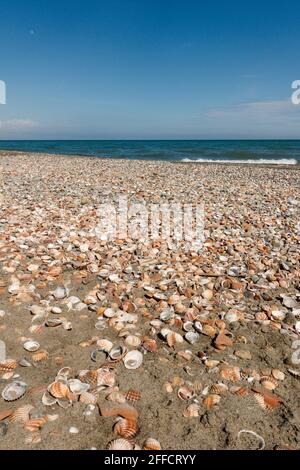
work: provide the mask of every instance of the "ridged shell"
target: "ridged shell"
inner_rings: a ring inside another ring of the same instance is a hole
[[[51,406],[57,403],[57,399],[52,396],[47,390],[43,395],[42,397],[42,401],[43,405],[47,406]]]
[[[192,403],[184,410],[183,415],[184,417],[188,418],[199,417],[199,413],[200,407],[198,404],[194,403]]]
[[[79,402],[86,404],[91,404],[95,405],[97,402],[97,398],[98,400],[97,394],[90,392],[83,392],[80,396]]]
[[[68,386],[64,383],[60,382],[53,382],[53,383],[49,385],[48,390],[51,395],[56,398],[66,398],[69,390]]]
[[[2,398],[6,401],[14,401],[22,397],[26,392],[27,386],[25,382],[19,381],[15,381],[7,385],[2,392]]]
[[[71,392],[75,394],[76,395],[80,394],[89,390],[90,386],[89,384],[83,382],[78,379],[70,379],[68,382],[68,386]],[[56,397],[59,398],[61,397]]]
[[[25,443],[28,444],[37,444],[41,442],[41,436],[39,432],[35,432],[31,435],[26,437],[25,439]]]
[[[117,421],[117,422],[114,427],[114,432],[120,436],[126,439],[131,439],[135,437],[138,433],[139,432],[139,428],[136,421],[122,418]]]
[[[276,380],[283,381],[285,378],[285,374],[281,371],[277,369],[273,369],[272,371],[272,375]]]
[[[98,343],[96,343],[99,349],[99,350],[104,352],[109,353],[113,347],[113,343],[109,340],[105,339],[101,339],[96,342]]]
[[[261,384],[264,385],[262,386],[268,390],[273,390],[278,386],[278,382],[273,378],[271,377],[262,377],[261,380]]]
[[[30,412],[35,408],[31,405],[25,405],[21,407],[20,407],[14,411],[10,418],[10,421],[13,422],[22,422],[24,423],[29,420]]]
[[[167,336],[166,340],[169,347],[173,347],[178,343],[182,343],[183,341],[183,337],[179,334],[175,332],[170,332]]]
[[[212,394],[216,394],[220,395],[228,391],[228,386],[226,384],[220,383],[218,383],[211,386],[210,391]]]
[[[148,438],[144,443],[143,449],[146,450],[162,450],[161,445],[158,440],[152,438]]]
[[[25,428],[30,431],[33,432],[35,432],[42,428],[48,421],[48,417],[47,416],[43,416],[45,417],[31,419],[26,422],[25,424]]]
[[[141,340],[138,336],[132,335],[128,335],[125,340],[125,343],[127,346],[136,348],[140,346],[141,342]]]
[[[157,344],[156,340],[151,338],[145,337],[143,338],[143,342],[142,344],[144,349],[149,352],[153,353],[157,352],[158,347]]]
[[[211,409],[220,402],[221,398],[219,395],[215,394],[210,394],[203,400],[203,404],[207,407],[205,408]]]
[[[13,359],[8,359],[6,360],[1,362],[0,365],[0,371],[9,372],[15,369],[16,369],[17,365],[17,361]]]
[[[188,331],[185,335],[185,339],[188,343],[193,344],[194,344],[198,341],[200,337],[199,334],[193,331]]]
[[[126,399],[123,393],[119,391],[113,391],[107,396],[107,400],[112,401],[117,403],[122,404],[126,402]]]
[[[97,386],[98,376],[98,370],[84,370],[79,373],[79,377],[81,381],[88,383],[95,386],[96,384]]]
[[[131,450],[133,449],[133,445],[127,440],[123,438],[119,438],[121,439],[116,439],[110,442],[107,447],[108,450],[121,450],[119,451]]]
[[[49,353],[47,351],[43,350],[39,351],[38,351],[32,355],[32,360],[35,362],[39,362],[46,361],[49,357]]]
[[[220,374],[223,379],[233,381],[240,381],[241,379],[240,368],[235,366],[236,367],[225,367],[221,369]]]
[[[118,346],[113,348],[112,349],[109,353],[109,356],[111,360],[116,362],[121,361],[127,352],[127,348],[122,346]]]
[[[216,328],[215,328],[210,325],[206,324],[202,327],[202,331],[201,331],[203,334],[212,338],[215,337],[215,336],[217,332]]]
[[[132,369],[130,370],[136,369],[140,367],[143,361],[143,355],[140,351],[136,350],[131,350],[133,351],[128,352],[123,359],[124,364],[127,369]]]
[[[98,370],[97,386],[99,386],[103,385],[108,387],[112,387],[115,385],[116,381],[116,374],[115,372],[105,368],[102,368]]]
[[[126,400],[130,401],[130,402],[134,403],[140,400],[141,398],[141,392],[131,389],[127,391],[125,395]]]

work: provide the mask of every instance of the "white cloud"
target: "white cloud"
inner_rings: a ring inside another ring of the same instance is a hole
[[[7,130],[23,130],[30,129],[34,128],[38,126],[37,122],[30,119],[12,119],[10,120],[0,121],[0,129]]]

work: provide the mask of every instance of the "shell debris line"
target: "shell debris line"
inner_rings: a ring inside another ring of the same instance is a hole
[[[6,357],[0,359],[0,449],[108,449],[112,450],[225,449],[297,449],[300,445],[299,385],[300,297],[300,173],[298,167],[182,164],[149,161],[145,162],[0,152],[3,175],[2,200],[0,209],[0,339],[5,343]],[[184,240],[136,238],[131,232],[124,238],[106,239],[98,231],[98,207],[105,202],[118,207],[120,196],[127,196],[128,208],[132,203],[205,205],[205,239],[201,249],[187,248]]]

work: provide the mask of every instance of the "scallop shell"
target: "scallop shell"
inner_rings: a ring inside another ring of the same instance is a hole
[[[228,386],[226,384],[220,383],[218,383],[211,386],[210,391],[212,394],[216,394],[220,395],[228,391]]]
[[[144,443],[143,448],[145,450],[162,450],[161,445],[158,440],[152,438],[148,438]]]
[[[98,379],[98,370],[84,370],[79,373],[79,377],[83,382],[88,383],[92,385],[97,385]]]
[[[119,451],[132,450],[133,448],[133,446],[131,442],[123,438],[119,438],[121,439],[116,439],[110,442],[107,447],[108,450],[121,450]]]
[[[141,343],[141,339],[137,336],[133,335],[128,335],[125,340],[125,344],[130,347],[139,347]]]
[[[131,389],[125,393],[125,396],[126,400],[130,401],[130,402],[134,403],[140,400],[141,398],[141,392]]]
[[[67,380],[69,376],[70,376],[72,371],[71,367],[63,367],[63,368],[59,370],[56,376],[56,380]]]
[[[0,365],[0,371],[9,372],[15,369],[16,369],[17,365],[17,361],[13,359],[8,359],[6,360],[1,362]]]
[[[49,353],[47,351],[43,350],[39,351],[38,351],[32,355],[32,360],[35,362],[41,362],[47,360],[49,357]]]
[[[20,407],[14,411],[10,417],[10,421],[13,422],[22,422],[24,423],[29,420],[30,414],[30,412],[35,408],[31,405],[25,405],[21,407]]]
[[[89,392],[83,392],[80,396],[80,397],[79,401],[82,403],[90,405],[89,404],[95,405],[97,402],[97,398],[98,400],[97,394]]]
[[[135,437],[138,433],[139,432],[139,428],[136,421],[122,418],[117,421],[117,422],[114,427],[114,432],[120,436],[126,439],[131,439]]]
[[[48,390],[51,395],[56,398],[63,398],[67,397],[67,396],[69,389],[67,385],[65,383],[56,381],[49,385]]]
[[[33,352],[37,351],[40,347],[40,345],[37,341],[31,340],[27,340],[29,341],[25,341],[25,344],[24,342],[23,346],[26,351]]]
[[[221,369],[220,374],[223,379],[233,381],[240,381],[241,379],[240,368],[235,366],[236,367],[225,367]]]
[[[6,401],[13,401],[17,400],[23,396],[26,393],[27,385],[25,382],[19,381],[15,381],[10,384],[7,385],[2,392],[2,398]]]
[[[115,372],[110,370],[106,368],[102,368],[98,370],[97,382],[97,386],[104,386],[111,387],[115,385],[116,381],[116,376]]]
[[[264,385],[262,386],[268,390],[273,390],[278,386],[278,382],[273,378],[271,377],[262,377],[261,380],[261,384]]]
[[[110,340],[106,339],[101,339],[96,342],[98,343],[96,343],[99,349],[99,351],[103,351],[107,353],[109,353],[113,347],[113,343]]]
[[[136,369],[140,367],[143,361],[143,355],[140,351],[136,350],[131,350],[133,351],[128,352],[123,359],[124,364],[126,368],[131,370]]]

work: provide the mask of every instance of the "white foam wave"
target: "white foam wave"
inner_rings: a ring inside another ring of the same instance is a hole
[[[241,160],[226,160],[208,159],[202,158],[195,160],[187,158],[181,160],[182,162],[191,163],[214,163],[237,164],[261,164],[284,165],[297,165],[298,163],[296,159],[261,159],[253,160],[255,159]]]

